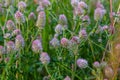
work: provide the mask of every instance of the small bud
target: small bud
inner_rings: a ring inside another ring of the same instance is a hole
[[[6,24],[6,26],[8,30],[8,31],[12,31],[16,28],[14,22],[12,20],[8,20]]]
[[[71,42],[75,44],[79,44],[80,42],[80,40],[78,36],[73,36],[71,40]]]
[[[41,29],[43,29],[44,25],[45,27],[46,20],[46,16],[44,11],[43,11],[39,12],[39,13],[36,25],[38,27]]]
[[[66,80],[70,80],[72,79],[68,76],[67,76],[63,79]]]
[[[18,51],[19,49],[24,47],[25,46],[24,39],[22,36],[23,35],[17,35],[15,39],[15,46]]]
[[[80,29],[79,36],[80,38],[84,38],[88,36],[87,35],[86,29],[82,29],[81,31]]]
[[[78,67],[81,68],[85,68],[89,65],[88,64],[87,60],[83,59],[78,59],[77,62]]]
[[[42,63],[43,64],[49,64],[50,63],[50,59],[49,55],[45,52],[42,52],[40,55],[40,60]]]
[[[103,31],[108,30],[108,26],[106,25],[105,24],[102,28]]]
[[[2,46],[0,46],[0,55],[1,55],[5,53],[5,48]]]
[[[15,18],[17,23],[20,24],[25,22],[25,18],[23,14],[19,11],[18,10],[15,14]]]
[[[69,40],[66,38],[62,38],[61,40],[61,44],[63,47],[67,47],[69,43]]]
[[[59,16],[59,24],[63,25],[67,25],[67,19],[65,15],[63,14]]]
[[[100,63],[97,61],[96,60],[93,64],[93,67],[98,68],[100,67]]]
[[[31,12],[28,17],[29,20],[36,20],[36,15],[32,12]]]
[[[37,39],[33,41],[32,44],[32,48],[33,52],[37,53],[42,52],[42,44],[40,40]]]
[[[15,49],[15,45],[13,41],[9,41],[9,43],[8,41],[6,45],[7,51],[7,53],[13,52]]]
[[[59,46],[60,44],[59,40],[55,37],[50,41],[50,45],[51,45],[55,48]]]
[[[22,32],[18,29],[17,29],[12,32],[12,36],[20,35],[21,33]]]
[[[18,10],[20,11],[24,11],[26,8],[26,3],[22,1],[21,0],[18,4]]]
[[[87,15],[83,17],[82,20],[84,22],[88,22],[86,23],[90,24],[90,19],[88,15]]]
[[[62,30],[62,26],[63,25],[59,24],[55,27],[55,32],[58,34],[62,34],[63,28]]]

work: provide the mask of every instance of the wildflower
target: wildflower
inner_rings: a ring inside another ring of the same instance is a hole
[[[88,7],[86,3],[82,1],[81,0],[78,4],[78,7],[80,7],[84,9],[87,9]]]
[[[78,5],[79,0],[71,0],[71,4],[73,8],[76,8]]]
[[[107,24],[106,26],[105,24],[102,28],[103,31],[107,30],[108,28]]]
[[[100,67],[100,63],[97,61],[96,60],[93,64],[93,67],[98,68]]]
[[[59,40],[55,37],[50,41],[50,44],[54,47],[58,47],[60,44]]]
[[[55,32],[58,34],[62,34],[63,28],[62,30],[62,26],[63,25],[59,24],[55,27]]]
[[[42,45],[40,40],[38,39],[37,39],[33,41],[32,44],[32,48],[33,52],[37,53],[42,52]]]
[[[13,52],[15,49],[15,45],[13,41],[9,41],[9,43],[8,41],[6,45],[7,51],[7,53]]]
[[[23,14],[19,11],[18,10],[15,14],[15,18],[17,23],[20,24],[25,22],[25,18]]]
[[[80,40],[78,36],[73,36],[71,40],[71,42],[75,44],[79,44],[80,42]]]
[[[59,16],[59,24],[63,25],[67,25],[67,19],[65,15],[63,14]]]
[[[79,68],[85,68],[89,65],[88,64],[87,60],[83,59],[82,60],[81,58],[77,60],[77,64]]]
[[[86,23],[90,24],[90,19],[88,15],[85,15],[82,19],[83,22],[88,22]]]
[[[67,47],[69,43],[69,40],[66,38],[62,38],[61,40],[61,44],[63,47]]]
[[[108,78],[112,78],[114,74],[114,72],[112,68],[108,66],[107,65],[104,69],[105,76]]]
[[[45,8],[49,6],[51,4],[49,0],[42,0],[41,2],[40,0],[40,5],[41,5]]]
[[[101,20],[106,13],[106,10],[105,9],[97,8],[96,7],[94,14],[94,20],[99,21],[97,20]]]
[[[45,52],[42,52],[40,55],[40,60],[42,63],[43,64],[49,64],[50,63],[50,59],[49,55]]]
[[[44,11],[43,11],[39,12],[39,13],[36,25],[38,27],[41,29],[45,26],[46,20],[46,16]]]
[[[32,12],[31,12],[28,17],[29,20],[36,20],[36,15]]]
[[[8,20],[6,24],[6,26],[8,30],[8,31],[12,31],[16,28],[14,22],[12,20]]]
[[[17,50],[24,47],[25,46],[24,39],[22,36],[23,35],[17,35],[15,39],[15,46]]]
[[[84,9],[80,8],[82,7],[77,7],[76,9],[75,7],[74,14],[76,16],[80,16],[84,14],[85,13]]]
[[[63,79],[66,80],[70,80],[72,79],[68,76],[67,76]]]
[[[18,29],[15,29],[12,33],[13,36],[20,35],[21,33],[22,32]]]
[[[1,55],[5,53],[5,48],[2,46],[0,46],[0,55]]]
[[[83,38],[87,37],[87,34],[86,29],[82,29],[81,31],[80,29],[79,35],[80,39],[82,37]]]
[[[24,11],[26,7],[26,3],[22,1],[21,0],[18,4],[18,10],[20,11]]]
[[[104,7],[100,2],[99,0],[96,4],[96,8],[99,8],[104,9]]]

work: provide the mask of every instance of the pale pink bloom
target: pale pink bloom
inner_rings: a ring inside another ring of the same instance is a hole
[[[37,39],[33,41],[32,44],[32,48],[33,52],[37,53],[42,52],[42,48],[43,50],[42,45],[42,44],[40,40],[38,39]]]
[[[42,63],[43,64],[49,64],[50,62],[50,58],[48,54],[49,53],[43,52],[40,54],[40,60]]]
[[[18,3],[18,10],[20,11],[24,11],[25,10],[27,6],[25,2],[21,1]]]
[[[87,60],[83,59],[82,60],[81,58],[77,60],[77,64],[79,68],[85,68],[89,65],[88,64]]]
[[[68,76],[67,76],[63,79],[66,80],[70,80],[72,79]]]
[[[8,31],[12,31],[16,28],[14,22],[12,20],[8,20],[6,24],[6,26],[8,30]]]

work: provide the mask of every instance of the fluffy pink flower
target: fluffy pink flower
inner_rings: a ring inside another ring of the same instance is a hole
[[[18,10],[15,14],[15,18],[17,23],[20,24],[25,22],[25,19],[23,14],[19,11]]]
[[[59,17],[59,24],[63,25],[67,25],[67,19],[65,15],[63,14],[62,13]]]
[[[77,62],[78,67],[81,68],[85,68],[89,65],[88,64],[87,60],[83,59],[78,59]]]
[[[15,45],[13,41],[9,41],[9,43],[8,41],[6,45],[7,51],[7,53],[13,52],[15,49]]]
[[[42,52],[40,55],[40,60],[42,63],[43,64],[49,64],[50,63],[50,59],[49,55],[45,52]]]
[[[25,46],[24,39],[22,36],[23,35],[17,35],[15,39],[15,46],[17,50],[24,47]]]
[[[8,20],[6,24],[6,26],[8,30],[8,31],[12,31],[16,28],[14,22],[12,20]]]
[[[32,48],[33,52],[37,53],[42,52],[42,44],[40,40],[37,39],[33,41],[32,44]]]
[[[24,11],[26,7],[27,6],[25,2],[21,1],[18,3],[18,10],[20,11]]]
[[[61,41],[61,45],[65,47],[67,47],[69,43],[69,40],[66,38],[62,38]]]
[[[66,80],[70,80],[72,79],[68,76],[67,76],[63,79]]]
[[[96,20],[97,21],[102,19],[106,12],[106,10],[105,9],[97,8],[96,7],[94,14],[94,20]]]

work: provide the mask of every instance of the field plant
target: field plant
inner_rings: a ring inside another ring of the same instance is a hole
[[[120,80],[120,22],[120,0],[0,0],[0,80]]]

